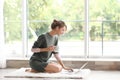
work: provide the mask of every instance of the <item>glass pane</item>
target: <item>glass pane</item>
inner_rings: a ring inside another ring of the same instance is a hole
[[[59,43],[60,49],[60,54],[63,56],[69,56],[69,57],[73,55],[78,57],[79,54],[79,57],[84,55],[84,32],[83,27],[84,29],[84,22],[83,24],[84,18],[84,0],[75,0],[77,1],[71,0],[38,0],[28,0],[28,4],[29,16],[28,14],[29,21],[28,28],[29,26],[29,31],[28,33],[29,37],[28,42],[29,40],[28,46],[29,44],[29,51],[28,56],[31,55],[31,51],[30,50],[33,43],[39,35],[46,32],[50,30],[50,26],[53,19],[56,19],[65,21],[68,27],[68,29],[66,33],[62,36],[61,35]]]
[[[102,46],[103,48],[102,43],[103,45],[102,40],[102,35],[101,37],[102,31],[102,23],[100,22],[90,22],[90,26],[89,30],[90,28],[89,32],[90,36],[89,45],[89,56],[95,56],[93,57],[98,56],[102,56]]]
[[[120,42],[120,28],[119,30],[120,26],[119,24],[120,18],[120,7],[119,3],[120,5],[120,0],[90,0],[90,9],[89,7],[90,15],[90,37],[89,56],[93,56],[106,57],[120,57],[120,56],[119,52],[120,53],[119,49],[120,45],[119,46]]]
[[[59,46],[60,44],[60,53],[64,53],[61,55],[67,56],[76,57],[74,56],[79,57],[84,56],[84,34],[83,30],[84,26],[83,22],[77,21],[78,22],[74,21],[76,22],[67,22],[67,25],[68,23],[71,27],[71,29],[67,29],[69,30],[62,36],[61,35]]]
[[[5,37],[5,52],[7,57],[19,57],[23,56],[22,51],[22,34],[20,33],[22,33],[21,29],[22,31],[21,16],[21,9],[22,5],[21,4],[21,0],[4,0],[4,21]]]
[[[108,56],[112,57],[110,56],[116,57],[120,57],[120,53],[119,55],[120,51],[119,49],[120,47],[120,22],[112,21],[107,21],[109,22],[104,22],[104,26],[103,24],[104,30],[104,39],[103,37],[104,40],[103,45],[103,49],[104,55],[102,56]]]

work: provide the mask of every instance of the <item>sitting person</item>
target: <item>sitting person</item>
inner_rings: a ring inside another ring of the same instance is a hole
[[[62,61],[59,55],[58,48],[58,36],[64,34],[65,30],[66,32],[67,27],[65,23],[63,21],[59,20],[54,20],[51,25],[51,29],[52,29],[51,31],[41,35],[38,37],[37,41],[35,41],[33,46],[31,50],[33,53],[33,54],[30,59],[29,62],[31,69],[26,69],[26,71],[31,72],[44,72],[55,73],[59,72],[63,69],[73,71],[71,68],[65,66]],[[58,63],[53,62],[49,62],[49,60],[52,55],[53,54],[56,59]]]

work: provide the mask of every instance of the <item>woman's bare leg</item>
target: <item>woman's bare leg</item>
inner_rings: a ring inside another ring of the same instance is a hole
[[[45,68],[45,72],[54,73],[60,72],[62,70],[62,66],[61,65],[57,63],[52,62],[48,64]]]

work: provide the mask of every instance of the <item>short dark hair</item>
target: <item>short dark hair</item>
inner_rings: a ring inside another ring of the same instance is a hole
[[[64,21],[60,20],[56,20],[54,19],[51,25],[51,29],[55,29],[56,27],[63,28],[61,27],[66,27],[67,30],[67,27]]]

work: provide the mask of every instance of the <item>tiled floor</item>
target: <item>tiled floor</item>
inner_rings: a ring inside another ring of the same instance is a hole
[[[120,80],[120,71],[91,71],[90,75],[85,79],[82,80]],[[47,78],[4,78],[3,76],[6,74],[16,70],[17,69],[0,69],[0,80],[79,80],[77,79],[54,79],[52,78],[53,79]]]

